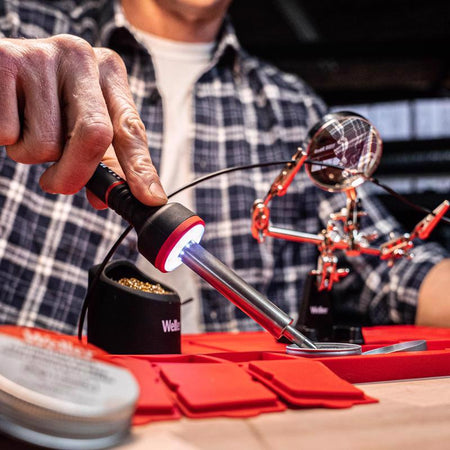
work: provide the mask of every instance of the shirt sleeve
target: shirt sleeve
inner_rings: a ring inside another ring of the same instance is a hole
[[[402,258],[395,261],[392,267],[378,257],[365,254],[350,257],[345,255],[341,252],[337,254],[341,266],[350,268],[349,275],[333,286],[333,307],[337,318],[342,317],[353,318],[366,325],[385,324],[414,323],[417,306],[419,289],[426,275],[433,266],[448,256],[448,252],[436,243],[422,241],[416,238],[412,251],[412,259]],[[363,187],[358,189],[358,195],[361,200],[363,210],[368,214],[361,218],[361,233],[366,234],[376,233],[379,237],[370,244],[374,247],[378,247],[389,239],[392,232],[396,236],[412,230],[403,230],[398,223],[375,196],[370,194],[370,190]],[[325,225],[330,213],[339,211],[345,204],[345,194],[323,194],[320,202],[319,213],[321,219]]]

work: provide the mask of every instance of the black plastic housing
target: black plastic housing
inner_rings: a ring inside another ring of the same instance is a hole
[[[129,261],[116,260],[108,264],[100,275],[91,299],[88,310],[87,338],[89,342],[113,354],[172,354],[181,352],[181,342],[180,298],[171,288],[159,283],[166,291],[172,291],[171,295],[151,293],[127,287],[118,283],[119,279],[125,277],[134,277],[144,282],[157,283],[148,277],[140,271]],[[89,273],[89,284],[91,284],[100,266],[93,266]]]

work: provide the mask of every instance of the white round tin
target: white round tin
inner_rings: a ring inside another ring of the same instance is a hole
[[[48,448],[67,449],[98,449],[115,445],[129,434],[131,420],[139,392],[137,382],[128,371],[107,361],[104,352],[92,346],[78,343],[74,338],[39,329],[8,326],[2,326],[0,330],[0,430],[10,436]]]

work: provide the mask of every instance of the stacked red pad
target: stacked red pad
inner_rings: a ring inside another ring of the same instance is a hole
[[[283,411],[286,407],[273,392],[258,383],[246,372],[236,365],[229,363],[201,363],[188,365],[181,363],[163,363],[158,365],[162,378],[173,393],[177,405],[184,414],[189,417],[213,417],[217,416],[238,417],[244,417],[253,416],[265,412]]]
[[[158,371],[147,361],[126,356],[111,356],[112,361],[130,370],[138,382],[140,389],[140,393],[133,421],[134,425],[144,424],[150,421],[179,419],[181,416],[172,399],[168,390],[160,378]]]
[[[206,357],[191,357],[171,355],[161,355],[159,363],[145,361],[145,356],[110,356],[113,361],[130,370],[138,381],[141,391],[133,424],[137,425],[156,420],[164,420],[177,419],[183,414],[189,417],[215,417],[219,416],[236,417],[246,417],[253,416],[266,412],[281,411],[286,409],[286,405],[280,401],[274,393],[256,381],[244,370],[235,364]]]
[[[347,408],[356,404],[371,403],[378,401],[365,395],[363,391],[340,378],[328,368],[319,362],[302,358],[288,361],[255,361],[248,364],[249,372],[279,395],[290,406],[307,407]]]
[[[288,407],[314,407],[345,408],[362,403],[371,403],[377,400],[365,396],[363,392],[340,378],[320,363],[313,360],[263,352],[236,353],[237,360],[232,362],[226,359],[209,356],[158,355],[126,357],[112,356],[114,361],[130,369],[136,377],[141,388],[141,396],[138,402],[134,424],[140,424],[155,420],[166,420],[179,418],[180,414],[193,418],[225,416],[226,417],[248,417],[267,412],[283,411]]]

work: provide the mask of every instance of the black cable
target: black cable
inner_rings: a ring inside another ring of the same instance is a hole
[[[284,160],[269,162],[257,163],[246,165],[235,166],[219,170],[198,178],[193,181],[192,182],[181,187],[169,195],[168,198],[172,197],[184,190],[195,186],[203,182],[218,176],[236,171],[245,170],[256,168],[272,166],[274,165],[287,164],[295,161],[291,159],[289,160]],[[318,165],[326,167],[334,168],[342,171],[346,170],[345,168],[337,165],[307,159],[303,162],[313,165]]]
[[[95,288],[97,284],[101,274],[108,263],[118,248],[125,238],[134,227],[130,224],[122,233],[110,249],[100,265],[93,278],[90,287],[87,292],[83,302],[79,320],[78,329],[78,338],[81,342],[84,322],[88,307]]]
[[[371,177],[365,177],[366,180],[371,182],[377,186],[383,189],[391,195],[404,203],[413,209],[420,212],[428,215],[429,214],[436,215],[433,211],[427,208],[421,206],[414,203],[388,186],[381,183],[378,179]],[[444,216],[440,220],[445,223],[450,224],[450,219]]]
[[[181,187],[167,196],[170,198],[176,195],[182,191],[189,188],[196,186],[196,185],[223,174],[229,173],[240,170],[244,170],[275,165],[286,164],[294,160],[283,160],[271,162],[250,164],[248,165],[235,166],[219,170],[198,178],[187,184]]]

